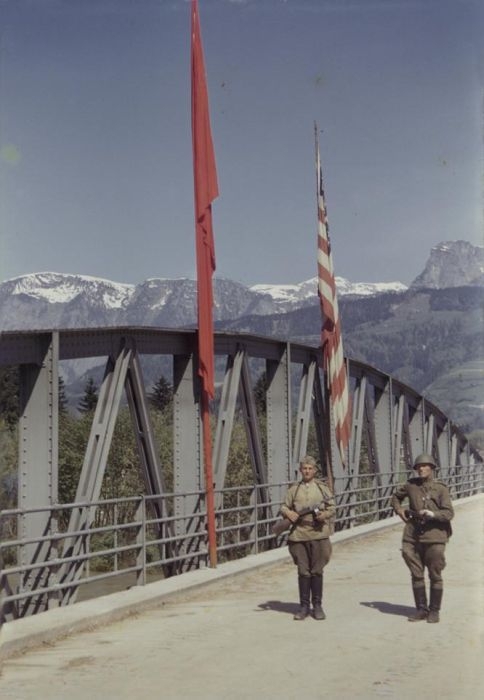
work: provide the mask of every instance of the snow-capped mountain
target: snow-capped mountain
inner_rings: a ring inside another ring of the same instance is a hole
[[[316,277],[297,284],[274,285],[264,284],[253,285],[250,289],[255,292],[268,294],[275,301],[279,303],[284,303],[292,305],[307,301],[313,303],[317,300],[317,287],[318,281]],[[406,290],[407,286],[400,282],[378,283],[372,283],[360,282],[354,283],[342,277],[335,276],[338,295],[368,296],[390,291],[401,292]]]
[[[122,284],[89,276],[44,272],[14,278],[0,284],[0,330],[16,330],[83,327],[94,327],[130,325],[168,327],[193,326],[196,322],[196,281],[188,279],[151,279],[137,285]],[[242,284],[230,280],[215,278],[214,283],[214,321],[237,317],[241,315],[277,313],[278,305],[269,295],[252,291]]]
[[[166,327],[190,326],[196,324],[196,281],[188,279],[149,279],[137,285],[123,284],[93,277],[52,272],[43,272],[21,276],[0,284],[0,330],[15,330],[123,325],[136,325]],[[219,321],[249,315],[262,315],[282,313],[309,305],[318,303],[316,278],[292,285],[255,285],[251,287],[223,278],[214,278],[214,320]],[[367,295],[389,290],[402,291],[407,288],[400,283],[382,284],[353,284],[342,278],[336,278],[340,294]]]
[[[131,325],[165,327],[189,327],[196,325],[196,281],[188,279],[149,279],[137,285],[124,284],[88,276],[47,272],[23,275],[0,284],[0,330],[17,330]],[[317,279],[315,277],[297,284],[258,284],[250,287],[228,279],[214,277],[214,321],[228,321],[247,316],[263,316],[283,313],[318,304]],[[484,284],[484,249],[463,241],[438,244],[433,250],[423,272],[416,279],[410,287],[451,287]],[[400,282],[382,283],[352,282],[337,276],[336,283],[339,296],[367,297],[389,292],[404,293],[408,288]]]
[[[96,326],[111,325],[119,323],[134,291],[134,285],[122,284],[88,276],[46,272],[26,275],[6,281],[0,285],[0,330],[15,330],[72,327],[83,326],[84,322],[93,319]]]
[[[6,281],[2,285],[2,291],[5,287],[11,295],[25,295],[45,300],[51,303],[66,303],[70,302],[82,293],[82,289],[88,287],[93,295],[107,308],[123,308],[127,301],[134,291],[134,285],[117,283],[106,280],[84,275],[71,275],[48,272],[27,275]]]

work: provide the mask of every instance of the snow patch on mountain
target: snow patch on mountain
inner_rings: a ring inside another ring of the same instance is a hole
[[[128,284],[118,283],[108,280],[85,275],[79,275],[49,272],[41,272],[10,279],[3,283],[9,287],[9,291],[12,296],[24,295],[53,304],[65,304],[70,302],[85,293],[108,309],[119,309],[124,308],[134,292],[136,286]]]
[[[250,287],[251,291],[270,295],[275,302],[300,302],[312,299],[317,300],[318,286],[317,276],[298,284],[284,284],[280,285],[260,284],[254,285]],[[335,278],[338,295],[349,295],[368,296],[388,292],[402,292],[406,290],[407,286],[400,282],[375,283],[363,282],[354,283],[344,278],[336,276]]]

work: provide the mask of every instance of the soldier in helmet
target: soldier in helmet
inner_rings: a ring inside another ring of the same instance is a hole
[[[442,571],[445,566],[445,546],[452,531],[450,523],[454,512],[448,488],[444,483],[435,479],[434,474],[437,466],[432,456],[428,454],[421,454],[416,458],[413,466],[419,476],[410,479],[396,489],[392,497],[392,507],[405,524],[402,547],[402,556],[410,571],[414,597],[417,610],[415,615],[407,619],[411,621],[425,620],[430,623],[438,623],[443,593]],[[430,597],[428,606],[424,576],[426,568],[430,581]],[[408,498],[408,507],[404,508],[401,503]]]

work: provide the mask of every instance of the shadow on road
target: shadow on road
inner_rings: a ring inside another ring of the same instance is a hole
[[[382,613],[386,614],[390,614],[400,616],[408,616],[415,612],[415,608],[407,606],[397,605],[385,602],[379,601],[373,601],[371,602],[360,602],[360,605],[375,609]]]
[[[260,610],[270,610],[289,614],[294,615],[299,609],[299,604],[293,603],[288,603],[280,601],[275,600],[271,600],[261,604],[257,605]]]

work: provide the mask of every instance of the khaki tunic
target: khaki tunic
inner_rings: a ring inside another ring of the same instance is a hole
[[[403,542],[419,542],[424,544],[437,543],[446,543],[451,532],[450,520],[455,516],[448,488],[443,482],[430,478],[426,480],[417,477],[411,479],[397,488],[392,497],[391,505],[394,510],[401,510],[403,500],[408,499],[408,507],[412,510],[417,511],[427,509],[433,512],[435,516],[422,522],[411,519],[405,525],[403,536]]]
[[[328,486],[320,481],[313,480],[308,483],[302,482],[293,484],[288,490],[284,503],[281,508],[282,515],[286,516],[289,510],[300,512],[308,508],[317,507],[324,512],[324,522],[315,521],[311,513],[302,517],[291,530],[287,541],[294,542],[327,539],[331,533],[332,522],[336,511],[334,497]]]

